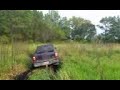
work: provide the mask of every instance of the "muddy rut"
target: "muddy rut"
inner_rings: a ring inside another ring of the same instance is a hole
[[[27,80],[28,79],[31,74],[32,76],[32,72],[37,69],[40,69],[38,70],[45,68],[43,69],[48,68],[51,70],[52,70],[53,74],[57,73],[57,72],[60,68],[60,66],[57,66],[51,65],[47,67],[45,67],[45,66],[37,68],[32,68],[26,71],[21,73],[14,78],[16,80]]]

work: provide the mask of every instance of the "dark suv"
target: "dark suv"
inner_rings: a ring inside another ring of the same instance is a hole
[[[38,67],[48,65],[59,65],[59,59],[58,54],[55,47],[51,44],[45,44],[47,45],[38,46],[32,58],[33,63],[32,61],[33,67]]]

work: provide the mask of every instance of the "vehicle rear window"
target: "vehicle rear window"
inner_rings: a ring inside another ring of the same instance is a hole
[[[46,52],[53,52],[54,51],[54,47],[51,45],[44,45],[39,47],[38,46],[36,53],[39,54]]]

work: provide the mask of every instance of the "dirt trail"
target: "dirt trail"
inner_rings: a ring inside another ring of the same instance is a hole
[[[34,68],[31,69],[21,73],[15,77],[15,80],[27,80],[30,75],[31,75],[34,70],[38,69],[38,68],[36,68],[32,69]],[[55,73],[59,70],[60,66],[49,65],[51,66],[47,67],[54,72],[52,73]],[[45,66],[43,67],[39,67],[39,70],[40,69],[47,68]]]
[[[29,76],[32,72],[32,70],[28,70],[26,71],[21,73],[15,77],[15,80],[27,80],[28,78],[28,74]]]

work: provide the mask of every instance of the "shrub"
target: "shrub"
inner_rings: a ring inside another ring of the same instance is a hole
[[[9,42],[9,38],[7,36],[3,35],[4,36],[0,36],[0,43],[4,44],[8,44]]]

